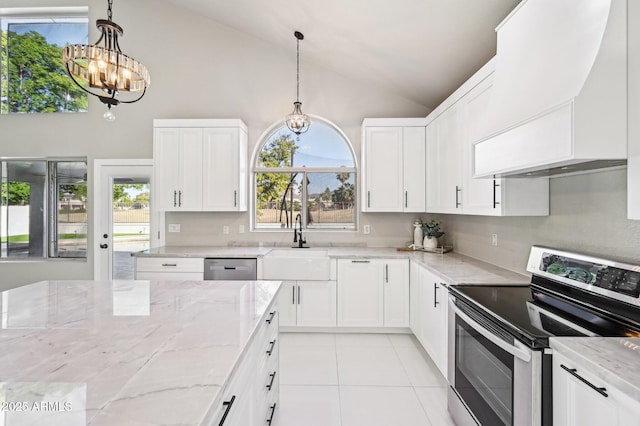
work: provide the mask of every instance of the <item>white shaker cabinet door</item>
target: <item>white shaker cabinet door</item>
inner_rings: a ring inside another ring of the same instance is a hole
[[[155,128],[154,133],[154,171],[158,211],[199,211],[202,207],[202,129],[194,128]]]
[[[338,259],[337,284],[337,325],[357,327],[365,326],[382,327],[384,322],[383,301],[384,296],[380,262],[375,259]]]
[[[462,213],[462,200],[461,167],[461,134],[459,105],[457,102],[439,116],[427,126],[427,213]]]
[[[399,212],[403,210],[403,179],[402,164],[403,160],[402,149],[403,127],[367,127],[365,131],[365,182],[363,211],[372,212]]]
[[[203,144],[203,211],[241,211],[246,210],[246,199],[244,187],[246,183],[246,138],[241,138],[245,134],[238,128],[204,128]]]
[[[384,311],[384,327],[409,327],[409,261],[406,259],[388,259],[383,261]]]
[[[330,327],[336,326],[336,281],[297,281],[298,298],[297,315],[297,326],[303,326]]]
[[[426,211],[426,130],[423,125],[422,127],[403,127],[403,144],[402,148],[403,154],[403,195],[403,212],[416,212],[420,213]]]

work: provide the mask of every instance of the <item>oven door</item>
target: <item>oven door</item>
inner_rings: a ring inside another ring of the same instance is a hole
[[[463,303],[456,303],[454,295],[449,298],[449,350],[448,379],[451,386],[448,399],[448,406],[452,416],[458,425],[470,425],[476,424],[493,426],[506,425],[513,426],[540,425],[542,412],[541,398],[542,390],[542,351],[534,351],[517,341],[497,324],[480,314]]]

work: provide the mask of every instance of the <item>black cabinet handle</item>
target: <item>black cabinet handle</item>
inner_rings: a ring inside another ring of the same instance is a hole
[[[173,204],[175,208],[177,206],[177,202],[176,198],[177,194],[177,191],[174,190]]]
[[[295,291],[296,293],[296,286],[292,286],[292,304],[296,304]]]
[[[270,325],[276,313],[276,311],[272,311],[271,313],[270,311],[269,318],[266,319],[266,322]]]
[[[591,388],[605,397],[608,397],[608,394],[606,393],[607,389],[604,387],[598,387],[594,385],[584,378],[577,373],[577,369],[572,369],[567,367],[563,364],[559,365],[566,371],[587,385]]]
[[[370,260],[351,260],[351,263],[370,263]]]
[[[276,403],[274,403],[274,404],[270,406],[271,413],[270,416],[266,421],[267,425],[271,425],[275,412],[276,407]]]
[[[461,204],[459,201],[459,193],[461,192],[461,188],[460,187],[456,185],[456,206],[454,207],[458,208]]]
[[[180,191],[182,190],[178,191],[178,206],[181,207],[182,203],[182,191]]]
[[[234,207],[237,207],[237,190],[234,190]]]
[[[500,183],[499,185],[495,179],[493,181],[493,208],[496,208],[500,203],[501,202],[497,202],[497,197],[496,192],[497,194],[497,188],[500,187]]]
[[[408,206],[408,191],[405,191],[405,208],[409,207]]]
[[[161,267],[177,267],[177,264],[175,263],[162,263]]]
[[[389,265],[387,264],[385,264],[385,283],[388,283],[389,281]]]
[[[367,207],[370,207],[370,191],[367,191]]]
[[[301,302],[301,293],[300,286],[297,286],[298,292],[298,297],[297,295],[298,300],[298,304],[302,303]]]
[[[437,283],[434,282],[434,307],[435,309],[440,302],[438,301],[437,300],[437,293],[438,287]]]
[[[236,397],[234,394],[229,401],[224,401],[222,406],[226,406],[225,412],[224,413],[219,424],[219,426],[223,426],[234,402]]]
[[[274,340],[273,340],[269,342],[270,348],[265,352],[270,356],[271,356],[273,352],[276,342],[275,338]]]
[[[269,374],[269,376],[271,379],[269,384],[265,386],[269,391],[272,389],[275,379],[276,373],[274,370],[274,372]]]

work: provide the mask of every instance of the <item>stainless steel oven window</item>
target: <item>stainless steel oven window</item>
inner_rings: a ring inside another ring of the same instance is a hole
[[[502,425],[513,425],[513,395],[514,357],[503,350],[478,333],[460,317],[456,317],[456,338],[455,381],[456,389],[481,424]]]

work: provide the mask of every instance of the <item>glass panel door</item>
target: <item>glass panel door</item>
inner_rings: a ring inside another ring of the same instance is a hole
[[[514,356],[506,352],[477,332],[463,320],[456,315],[455,374],[455,388],[480,423],[490,425],[513,425],[513,394],[514,372]]]

